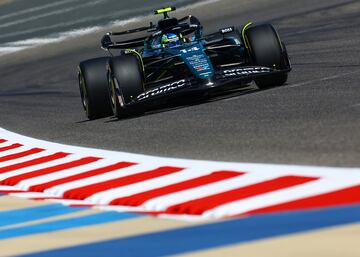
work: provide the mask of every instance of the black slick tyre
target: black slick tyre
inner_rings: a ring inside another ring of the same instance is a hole
[[[254,65],[272,68],[279,70],[283,70],[288,68],[288,64],[289,62],[286,50],[277,33],[273,26],[269,24],[264,24],[262,25],[252,26],[245,31],[245,40],[248,46],[248,53],[252,64]],[[255,80],[255,82],[260,89],[263,89],[273,87],[280,86],[286,83],[288,76],[287,72],[283,72],[274,75],[264,76],[261,78]]]
[[[143,109],[138,105],[134,104],[137,96],[144,92],[143,81],[143,72],[138,58],[134,55],[121,55],[123,56],[114,57],[109,59],[108,66],[107,76],[111,102],[111,106],[114,114],[119,119],[143,113]]]
[[[97,58],[84,61],[79,64],[78,78],[79,82],[79,86],[82,103],[86,113],[86,116],[91,120],[109,116],[113,115],[110,103],[106,73],[106,67],[108,60],[107,56],[102,58]]]

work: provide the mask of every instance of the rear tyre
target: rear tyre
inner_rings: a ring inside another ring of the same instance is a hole
[[[259,25],[248,28],[245,32],[245,37],[249,47],[248,51],[250,59],[253,65],[261,66],[265,67],[274,68],[278,70],[281,70],[289,68],[289,62],[286,50],[277,33],[273,26],[269,24],[265,24],[263,25]],[[288,76],[287,72],[285,73],[280,73],[275,75],[265,76],[261,78],[255,80],[255,82],[260,89],[270,88],[271,87],[280,86],[286,83]]]
[[[106,65],[108,61],[108,58],[104,57],[84,61],[79,64],[79,68],[78,76],[80,93],[83,106],[87,117],[91,120],[108,116],[112,115],[112,112],[108,90],[106,72]]]
[[[135,104],[130,106],[127,104],[133,104],[137,96],[144,92],[143,81],[143,74],[137,57],[132,55],[124,55],[109,59],[107,75],[109,91],[110,93],[111,105],[114,115],[118,118],[123,118],[135,115],[138,115],[144,112],[140,106]]]

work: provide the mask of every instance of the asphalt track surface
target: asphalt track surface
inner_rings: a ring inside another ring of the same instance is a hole
[[[360,68],[360,2],[356,0],[320,0],[315,2],[310,0],[294,1],[281,0],[269,1],[262,0],[250,1],[225,0],[183,12],[178,12],[178,16],[191,13],[199,17],[208,32],[215,31],[223,26],[243,24],[250,20],[258,22],[271,22],[279,31],[282,39],[286,44],[294,67],[286,86],[259,92],[254,85],[215,97],[206,102],[186,101],[174,106],[151,110],[144,116],[123,120],[107,118],[94,121],[87,121],[81,106],[77,83],[76,68],[79,61],[103,55],[99,48],[100,33],[52,45],[0,57],[0,126],[14,132],[41,139],[68,144],[153,155],[184,158],[242,162],[303,164],[335,166],[360,166],[360,88],[359,84]],[[129,24],[130,28],[140,24]]]
[[[150,1],[132,0],[130,6],[128,1],[104,0],[94,0],[90,1],[84,0],[59,0],[55,1],[41,0],[6,0],[5,2],[11,2],[11,4],[5,5],[0,8],[0,28],[1,32],[0,39],[0,44],[10,42],[29,39],[35,37],[44,37],[59,32],[68,31],[80,28],[105,25],[110,22],[120,18],[124,19],[144,14],[148,14],[150,10],[154,9],[160,6],[168,6],[169,4],[178,5],[188,4],[197,1],[185,0],[177,0],[173,1],[165,0],[154,0]]]

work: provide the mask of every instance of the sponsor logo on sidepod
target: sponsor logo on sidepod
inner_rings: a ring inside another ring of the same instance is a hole
[[[184,79],[177,81],[160,87],[150,90],[141,94],[137,97],[137,100],[142,100],[146,99],[150,97],[156,96],[162,94],[163,94],[176,90],[185,86],[186,84],[186,80]]]
[[[249,68],[240,68],[236,69],[226,70],[223,71],[223,75],[226,77],[237,76],[244,76],[254,74],[265,73],[273,71],[269,68],[263,67],[251,67]]]

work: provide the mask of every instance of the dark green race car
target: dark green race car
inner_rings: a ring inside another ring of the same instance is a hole
[[[165,101],[173,97],[180,97],[187,94],[204,93],[226,89],[230,83],[234,87],[234,81],[240,88],[252,81],[261,89],[283,85],[287,80],[287,75],[291,68],[286,49],[272,25],[268,24],[254,25],[250,23],[240,27],[232,26],[221,29],[217,32],[209,35],[203,35],[203,27],[197,18],[190,15],[179,19],[169,17],[168,12],[175,11],[173,7],[156,10],[155,14],[165,15],[155,26],[151,22],[149,26],[120,32],[108,32],[101,40],[102,48],[108,52],[111,56],[92,59],[81,62],[79,66],[79,84],[82,101],[88,119],[94,119],[113,115],[120,118],[144,112],[148,105]],[[146,32],[145,36],[123,41],[114,41],[113,37],[119,37],[129,34]]]

